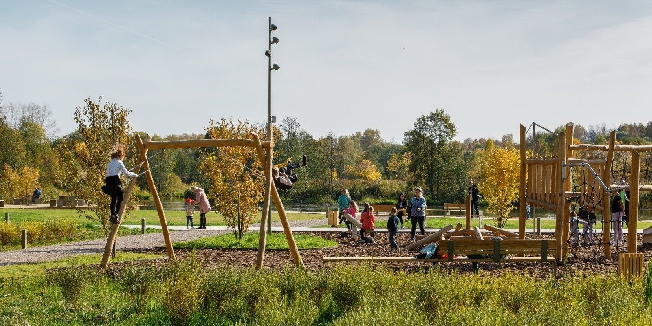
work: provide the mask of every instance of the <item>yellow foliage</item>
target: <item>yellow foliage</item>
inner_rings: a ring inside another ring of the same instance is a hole
[[[373,181],[380,180],[382,176],[373,162],[368,160],[364,159],[358,162],[353,168],[350,168],[345,171],[345,174],[351,178],[356,179],[360,179]]]
[[[35,188],[39,187],[38,181],[40,174],[38,169],[26,166],[18,171],[13,170],[8,164],[5,164],[3,168],[3,179],[0,185],[0,191],[6,199],[19,198],[23,198],[30,197]]]
[[[411,152],[406,152],[401,155],[393,154],[388,161],[386,169],[389,173],[392,179],[396,179],[405,180],[408,178],[409,172],[409,165],[411,161]]]
[[[510,213],[514,207],[512,203],[518,199],[519,182],[520,172],[520,159],[518,151],[512,148],[505,148],[495,147],[493,143],[487,142],[486,150],[482,153],[482,158],[480,162],[482,183],[479,187],[479,189],[488,205],[488,209],[496,214],[496,218],[497,226],[501,227],[505,224]]]
[[[259,203],[263,200],[264,188],[264,176],[261,163],[258,159],[255,149],[244,147],[221,147],[203,157],[199,167],[201,173],[205,175],[210,182],[210,188],[209,197],[213,198],[215,203],[215,209],[222,214],[227,224],[238,231],[239,236],[246,231],[259,212]],[[263,130],[247,122],[222,119],[218,121],[211,121],[207,131],[212,139],[252,139],[251,133],[256,133],[262,138]]]

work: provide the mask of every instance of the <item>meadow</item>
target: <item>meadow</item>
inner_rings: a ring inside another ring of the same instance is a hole
[[[151,261],[115,263],[106,271],[99,271],[96,265],[53,266],[44,272],[18,278],[3,276],[0,280],[0,325],[301,325],[622,325],[652,325],[652,308],[650,304],[652,275],[630,281],[613,275],[576,276],[571,278],[539,280],[513,272],[507,272],[494,277],[470,274],[449,273],[435,269],[409,274],[380,267],[341,265],[311,273],[293,269],[282,271],[203,266],[192,257],[168,264]]]

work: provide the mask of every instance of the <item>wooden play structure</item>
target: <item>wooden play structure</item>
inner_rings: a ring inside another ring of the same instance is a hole
[[[611,217],[610,203],[613,192],[626,188],[630,189],[627,246],[627,253],[637,253],[637,229],[639,198],[640,191],[652,191],[652,185],[640,185],[640,153],[652,151],[652,145],[616,145],[616,131],[611,132],[608,145],[573,144],[573,123],[568,123],[563,131],[558,134],[558,151],[556,157],[542,158],[528,158],[526,144],[526,126],[520,125],[520,151],[521,163],[519,200],[520,204],[519,227],[519,237],[525,239],[526,217],[526,204],[556,211],[556,257],[559,261],[568,254],[569,223],[571,210],[571,200],[575,200],[579,206],[593,213],[601,213],[603,217],[602,229],[603,233],[603,246],[605,258],[611,258],[610,237]],[[627,152],[631,153],[631,180],[625,180],[628,186],[613,183],[611,173],[614,160],[614,152]],[[581,151],[599,151],[606,159],[581,159],[573,156]]]
[[[460,223],[454,231],[450,225],[433,234],[406,246],[403,250],[413,250],[438,241],[441,249],[446,249],[447,258],[421,259],[413,257],[324,257],[322,262],[363,261],[388,262],[446,262],[463,261],[475,263],[482,262],[523,262],[527,261],[552,263],[554,268],[556,264],[568,255],[568,243],[571,207],[571,201],[591,214],[603,213],[603,245],[605,258],[611,258],[610,237],[610,208],[611,196],[614,192],[630,188],[628,230],[633,230],[627,234],[627,253],[622,253],[619,257],[619,270],[623,273],[641,275],[643,254],[637,254],[637,229],[639,198],[640,191],[652,191],[652,185],[640,185],[640,153],[652,151],[652,145],[615,145],[616,131],[610,133],[609,145],[573,144],[573,123],[568,123],[564,131],[558,134],[558,151],[555,157],[539,158],[527,157],[526,136],[526,129],[522,124],[520,130],[520,153],[521,161],[519,199],[520,206],[519,223],[519,233],[513,233],[486,225],[484,234],[477,228],[471,229],[470,206],[470,196],[466,196],[465,206],[466,216],[466,227],[462,228]],[[526,239],[526,205],[544,208],[554,211],[556,215],[555,240]],[[615,151],[628,151],[631,155],[631,176],[627,186],[621,184],[613,185],[611,178],[612,165]],[[597,151],[606,152],[606,159],[581,159],[572,156],[581,151]]]
[[[194,148],[240,146],[253,148],[257,153],[258,158],[263,164],[265,172],[266,186],[260,229],[259,247],[256,266],[259,270],[263,265],[266,240],[266,228],[269,211],[272,197],[280,217],[293,261],[298,268],[303,268],[303,264],[290,227],[282,202],[272,179],[273,145],[271,134],[271,124],[268,124],[268,141],[261,141],[258,135],[252,134],[252,139],[206,139],[171,141],[153,141],[149,140],[143,141],[137,133],[135,137],[137,149],[139,153],[139,163],[134,170],[135,174],[139,172],[141,165],[145,172],[147,182],[157,209],[169,259],[176,259],[170,238],[165,215],[149,166],[147,155],[148,150]],[[120,223],[112,225],[107,241],[101,265],[102,268],[106,268],[110,259],[112,250]],[[135,184],[135,179],[132,179],[125,190],[124,198],[129,198]],[[124,213],[127,200],[125,200],[119,212],[120,222]]]

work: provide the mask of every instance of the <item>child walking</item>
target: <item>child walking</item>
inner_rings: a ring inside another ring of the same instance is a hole
[[[187,198],[186,201],[186,205],[185,209],[187,221],[187,229],[194,228],[193,222],[194,206],[192,198]]]
[[[389,240],[390,246],[393,251],[397,251],[399,249],[395,239],[396,239],[397,232],[398,228],[398,223],[397,208],[393,207],[391,210],[389,218],[387,222],[387,227],[389,234]]]

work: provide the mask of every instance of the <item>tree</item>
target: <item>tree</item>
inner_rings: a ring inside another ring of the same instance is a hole
[[[519,152],[515,149],[511,147],[500,148],[495,146],[492,140],[488,140],[485,151],[481,155],[480,167],[481,173],[481,182],[479,189],[488,205],[488,209],[497,215],[494,218],[496,226],[501,228],[505,226],[510,213],[514,207],[513,202],[518,199],[520,168],[520,159]]]
[[[410,152],[406,152],[401,154],[393,154],[389,160],[387,164],[386,170],[388,174],[390,179],[409,180],[409,166],[411,161]]]
[[[12,102],[2,108],[8,124],[17,130],[23,123],[27,122],[35,124],[41,127],[49,139],[53,139],[58,130],[56,123],[52,118],[52,113],[46,105],[40,105],[33,103],[14,103]]]
[[[87,215],[85,210],[80,210],[80,214],[84,214],[88,218],[96,220],[106,227],[104,231],[108,231],[109,204],[110,198],[101,191],[106,172],[106,165],[110,159],[110,155],[118,143],[127,146],[128,155],[124,165],[133,166],[135,162],[135,149],[132,145],[133,140],[130,136],[132,130],[127,117],[131,111],[115,103],[102,103],[101,96],[97,102],[88,97],[85,101],[85,105],[77,107],[74,114],[74,119],[77,124],[77,130],[72,134],[64,138],[56,149],[60,156],[65,168],[60,170],[59,186],[70,194],[85,200],[88,204],[88,208],[94,215]]]
[[[350,168],[345,171],[345,176],[351,179],[360,179],[364,180],[375,181],[380,180],[382,176],[375,165],[369,160],[364,159],[359,161],[356,165]]]
[[[463,147],[454,145],[451,142],[457,131],[455,125],[450,121],[450,116],[440,109],[418,118],[412,130],[407,131],[404,135],[405,150],[410,153],[412,160],[410,164],[409,171],[414,178],[414,182],[418,184],[425,184],[434,202],[441,202],[453,196],[461,198],[462,194],[450,194],[451,185],[463,184],[466,178],[464,166],[460,166],[463,162]]]
[[[264,176],[262,165],[257,156],[255,149],[243,147],[220,147],[217,151],[206,153],[200,160],[199,171],[206,176],[210,183],[210,190],[209,197],[214,200],[216,210],[222,214],[228,226],[234,229],[234,234],[240,240],[259,212],[259,204],[263,201],[264,185]],[[263,140],[264,130],[247,122],[222,119],[218,121],[211,121],[207,131],[212,139],[240,139],[244,138],[251,139],[251,134],[256,133]]]
[[[5,197],[9,199],[14,198],[26,198],[30,196],[35,188],[39,187],[38,178],[39,180],[39,173],[38,169],[33,168],[26,166],[19,170],[14,170],[7,164],[5,164],[2,173],[3,177],[0,181],[0,193],[4,194]]]

